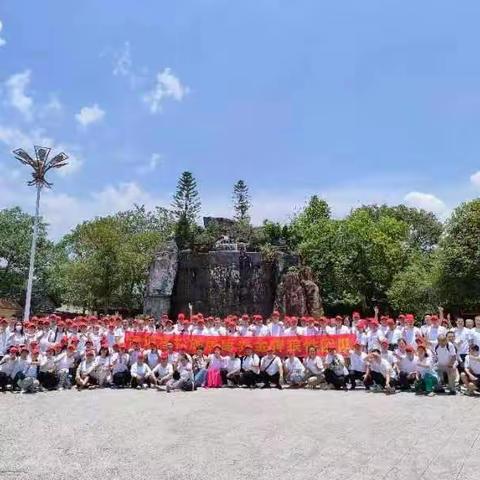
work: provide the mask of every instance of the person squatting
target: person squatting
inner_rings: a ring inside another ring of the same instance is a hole
[[[192,391],[200,387],[212,388],[227,387],[266,388],[319,388],[323,389],[381,391],[390,394],[400,391],[412,391],[429,396],[445,392],[454,395],[459,391],[467,395],[477,395],[480,390],[480,316],[473,319],[456,318],[454,327],[443,315],[443,310],[439,308],[439,315],[426,315],[421,325],[416,325],[413,314],[400,315],[395,319],[379,315],[375,308],[375,317],[362,319],[356,311],[349,317],[337,316],[333,319],[304,317],[282,317],[276,310],[266,321],[259,315],[229,316],[225,319],[195,315],[189,318],[180,313],[175,323],[165,315],[157,321],[153,318],[124,319],[119,316],[90,316],[64,320],[54,314],[24,323],[14,318],[0,320],[0,390],[27,393],[75,388],[79,390],[107,387],[145,389],[149,387],[167,391]],[[348,354],[342,355],[332,346],[323,357],[314,346],[309,347],[304,357],[297,357],[293,351],[282,359],[270,348],[262,358],[248,344],[242,352],[223,353],[219,343],[208,356],[201,345],[192,356],[188,353],[181,339],[186,335],[258,337],[263,336],[308,336],[354,334],[355,342]],[[128,350],[125,344],[125,332],[159,332],[172,335],[175,340],[167,344],[162,352],[153,343],[144,350],[135,341]]]

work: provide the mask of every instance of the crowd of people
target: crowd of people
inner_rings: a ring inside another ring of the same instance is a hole
[[[438,315],[427,315],[419,322],[411,313],[393,318],[380,316],[377,308],[373,318],[361,318],[360,313],[332,318],[293,317],[284,316],[275,311],[267,320],[258,315],[231,315],[226,318],[179,315],[175,323],[165,315],[160,318],[123,318],[119,316],[84,316],[65,320],[54,314],[42,317],[34,317],[25,323],[14,318],[0,318],[0,390],[24,393],[66,389],[125,388],[193,391],[198,388],[240,387],[249,388],[299,388],[380,391],[390,394],[400,391],[412,391],[430,396],[439,393],[477,395],[480,390],[480,316],[470,319],[456,318],[452,324],[440,307]],[[333,345],[323,354],[312,344],[302,356],[291,350],[280,356],[271,348],[261,356],[248,343],[242,351],[223,352],[221,342],[208,352],[200,345],[195,352],[187,352],[182,340],[186,335],[259,337],[336,335],[351,334],[356,338],[350,351],[339,353]],[[174,335],[163,351],[152,342],[146,349],[134,342],[127,348],[125,337],[127,332],[158,332]]]

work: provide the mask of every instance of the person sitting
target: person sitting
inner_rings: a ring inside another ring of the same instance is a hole
[[[12,374],[14,370],[17,361],[18,351],[17,347],[10,347],[7,354],[0,361],[0,391],[5,391],[9,385],[13,385],[13,381]]]
[[[46,355],[40,358],[39,374],[38,379],[42,387],[48,390],[53,390],[57,387],[58,383],[58,377],[56,372],[55,355],[55,348],[52,346],[47,348]]]
[[[213,352],[208,356],[207,363],[207,372],[205,386],[208,388],[220,388],[222,385],[221,369],[225,368],[225,358],[221,354],[222,350],[220,345],[216,345],[213,350]]]
[[[389,362],[384,358],[382,358],[381,353],[379,349],[374,349],[368,354],[367,365],[367,369],[364,383],[366,387],[374,385],[378,388],[384,389],[387,394],[395,393],[395,373],[393,368]]]
[[[317,353],[317,348],[314,346],[310,346],[308,349],[308,355],[304,358],[303,363],[305,367],[305,377],[306,383],[308,387],[313,389],[325,382],[325,378],[323,364],[321,357]]]
[[[129,355],[126,351],[125,344],[121,343],[123,344],[118,344],[118,352],[113,353],[111,358],[112,370],[112,379],[114,388],[123,388],[127,386],[130,382],[131,378],[130,371],[128,367],[129,363]]]
[[[173,367],[168,361],[168,352],[161,352],[159,363],[153,368],[152,372],[157,378],[156,384],[158,389],[162,386],[165,386],[173,377]]]
[[[417,380],[415,384],[415,390],[417,394],[425,393],[428,396],[435,396],[434,390],[438,383],[438,377],[436,372],[433,367],[432,358],[424,344],[419,344],[417,348],[417,357],[416,374]]]
[[[203,345],[199,345],[196,350],[196,354],[193,355],[192,360],[195,387],[197,388],[203,386],[205,382],[207,371],[207,357],[204,353],[204,349]]]
[[[403,391],[409,391],[416,381],[417,377],[416,373],[417,371],[417,358],[414,349],[411,345],[406,345],[403,353],[400,348],[396,350],[395,355],[397,359],[397,367],[399,372],[398,381],[399,389]]]
[[[23,379],[18,381],[18,385],[21,389],[21,393],[35,393],[40,389],[40,384],[38,380],[39,362],[39,355],[40,351],[37,347],[31,351],[30,358],[23,372],[24,374]]]
[[[363,351],[363,347],[361,343],[357,340],[354,345],[352,350],[350,351],[349,360],[349,372],[348,379],[351,385],[350,389],[353,390],[356,388],[356,384],[357,380],[364,381],[366,372],[366,362],[367,354]]]
[[[245,354],[241,361],[242,366],[240,383],[250,388],[256,388],[256,384],[260,379],[259,372],[260,374],[260,360],[257,354],[253,350],[251,346],[247,345],[245,348]]]
[[[288,351],[288,358],[285,360],[283,365],[284,369],[284,374],[286,383],[292,387],[302,387],[305,383],[305,368],[304,366],[297,356],[295,356],[295,351]]]
[[[238,386],[240,382],[241,372],[241,359],[237,355],[235,351],[232,351],[230,355],[226,357],[224,367],[221,371],[222,382],[224,386],[232,385],[233,386]]]
[[[264,384],[262,387],[263,389],[270,388],[270,384],[273,383],[277,389],[281,390],[282,388],[281,382],[283,379],[283,369],[282,362],[280,358],[274,354],[274,348],[268,347],[267,351],[267,355],[262,358],[260,365],[260,374],[261,380]]]
[[[180,354],[178,360],[175,373],[174,377],[168,381],[166,385],[166,389],[167,393],[177,390],[186,391],[194,391],[193,375],[192,364],[186,354]]]
[[[473,343],[470,347],[469,352],[465,358],[464,363],[464,371],[461,375],[461,379],[463,383],[467,389],[467,395],[473,395],[480,390],[480,363],[479,346]]]
[[[347,391],[346,382],[346,377],[348,374],[348,370],[346,369],[344,357],[336,351],[336,347],[331,344],[328,348],[328,352],[326,356],[324,361],[325,369],[325,379],[327,383],[337,390],[343,389]]]
[[[98,384],[92,374],[96,367],[95,354],[94,350],[87,350],[85,353],[85,358],[80,363],[77,369],[75,381],[77,386],[78,391],[87,388],[93,388]]]
[[[75,366],[75,355],[76,349],[74,345],[70,344],[67,349],[55,358],[56,372],[58,376],[58,381],[57,388],[60,390],[67,389],[71,389],[71,378],[74,378],[75,374],[74,368]]]
[[[131,387],[137,389],[148,388],[148,387],[156,384],[156,379],[147,363],[143,360],[145,360],[143,353],[137,354],[137,359],[135,363],[131,366],[130,372],[131,376]]]

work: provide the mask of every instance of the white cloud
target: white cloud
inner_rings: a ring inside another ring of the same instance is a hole
[[[0,37],[0,47],[5,45],[6,43],[5,39],[4,39]],[[3,28],[3,25],[0,19],[0,32],[1,32]]]
[[[480,171],[478,171],[476,172],[470,176],[470,180],[472,184],[476,187],[480,188]]]
[[[105,115],[105,111],[100,108],[96,103],[92,106],[87,106],[81,108],[80,112],[75,115],[76,120],[84,127],[102,120]]]
[[[156,79],[156,83],[153,89],[145,94],[143,97],[143,101],[147,104],[151,113],[154,114],[158,113],[162,111],[162,104],[165,99],[171,99],[177,101],[181,101],[185,95],[189,93],[190,89],[182,84],[179,78],[172,73],[170,68],[165,68],[163,71],[158,73]]]
[[[418,192],[410,192],[405,195],[404,200],[408,206],[426,210],[438,214],[444,214],[447,208],[444,202],[433,194]]]
[[[113,75],[118,76],[127,76],[131,75],[132,61],[130,43],[126,41],[121,51],[114,55]]]
[[[158,153],[153,153],[150,158],[146,163],[142,165],[137,168],[137,172],[140,174],[145,174],[150,173],[156,170],[157,167],[161,164],[163,156]]]
[[[33,111],[33,98],[27,95],[26,91],[31,79],[31,70],[26,70],[26,71],[19,73],[13,75],[6,80],[5,84],[8,103],[14,108],[18,110],[27,120],[31,120]]]

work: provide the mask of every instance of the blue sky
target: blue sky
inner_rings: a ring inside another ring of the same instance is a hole
[[[79,2],[3,0],[0,13],[0,208],[16,205],[32,210],[33,193],[24,186],[27,175],[9,153],[13,147],[33,148],[33,142],[43,142],[72,154],[72,165],[52,177],[55,188],[43,196],[42,210],[56,238],[81,220],[131,207],[133,203],[168,206],[180,172],[191,169],[198,180],[206,215],[231,215],[231,185],[241,177],[250,185],[254,207],[251,215],[257,224],[266,217],[284,221],[314,193],[326,198],[339,217],[363,202],[405,203],[430,209],[444,219],[456,204],[480,193],[480,119],[479,2],[347,1],[340,2],[269,0],[197,0],[192,2],[88,0]]]

